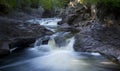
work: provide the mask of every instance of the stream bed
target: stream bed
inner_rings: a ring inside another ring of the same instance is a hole
[[[34,45],[35,46],[31,48],[27,48],[22,50],[16,50],[10,55],[4,58],[1,58],[0,61],[0,71],[120,71],[120,66],[114,63],[113,63],[98,53],[78,52],[74,51],[73,46],[75,41],[74,37],[71,32],[66,32],[62,31],[56,32],[56,31],[58,27],[57,22],[61,20],[62,19],[52,18],[45,18],[43,19],[38,19],[30,20],[27,22],[37,23],[44,26],[50,30],[57,33],[50,36],[50,39],[49,39],[47,44],[42,44],[43,40],[40,38],[37,39]]]

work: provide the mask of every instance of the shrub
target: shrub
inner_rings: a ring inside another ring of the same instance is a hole
[[[80,3],[85,4],[99,4],[106,5],[109,6],[107,5],[114,7],[120,7],[120,0],[80,0]]]

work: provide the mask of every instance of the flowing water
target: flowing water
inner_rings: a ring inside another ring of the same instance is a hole
[[[108,60],[104,57],[98,53],[79,52],[75,52],[73,48],[74,42],[75,41],[74,36],[71,36],[72,33],[68,32],[66,32],[60,31],[62,32],[58,32],[50,36],[50,38],[48,42],[48,44],[42,44],[43,41],[40,37],[35,43],[34,48],[28,48],[20,51],[16,51],[13,55],[7,57],[0,60],[1,64],[0,65],[0,71],[120,71],[120,69],[119,65],[113,63]],[[57,22],[61,20],[60,19],[56,19],[52,18],[53,19],[45,19],[37,20],[38,23],[45,26],[51,30],[52,28],[52,31],[55,31],[57,27]],[[30,19],[29,22],[31,21]],[[34,22],[36,22],[35,20]],[[47,26],[46,24],[47,22]],[[53,26],[55,27],[52,27]]]

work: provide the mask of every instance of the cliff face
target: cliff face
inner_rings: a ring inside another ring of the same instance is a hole
[[[108,7],[106,8],[102,6],[95,6],[97,5],[87,6],[81,5],[78,3],[76,3],[74,4],[75,1],[74,1],[69,4],[73,4],[65,9],[67,13],[65,17],[62,18],[64,19],[60,22],[61,24],[66,23],[70,25],[79,29],[80,31],[81,32],[77,33],[76,38],[75,36],[76,40],[74,46],[75,50],[78,51],[87,51],[92,52],[90,51],[98,52],[104,55],[111,60],[115,62],[120,63],[120,47],[119,49],[120,43],[120,37],[119,39],[120,33],[120,20],[119,13],[119,8],[110,8]],[[72,11],[72,12],[70,11],[71,9]]]

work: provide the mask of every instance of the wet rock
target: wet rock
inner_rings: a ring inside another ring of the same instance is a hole
[[[1,17],[0,20],[1,24],[0,22],[0,33],[5,36],[9,38],[16,37],[28,37],[26,36],[31,37],[29,36],[33,37],[42,36],[46,34],[49,34],[47,35],[52,34],[52,32],[48,30],[43,26],[41,26],[38,24],[34,24],[28,23],[18,20],[6,18]]]
[[[50,38],[50,36],[45,36],[43,37],[39,37],[39,39],[37,39],[34,45],[34,46],[38,46],[48,44],[48,42]]]
[[[10,51],[6,49],[0,49],[0,57],[3,56],[9,55],[10,53]]]
[[[9,44],[8,46],[9,42],[0,42],[1,46],[0,44],[0,56],[3,56],[11,54],[10,53]]]
[[[42,44],[48,44],[48,42],[50,38],[50,36],[46,36],[41,39],[42,40]]]
[[[65,18],[64,16],[61,22],[59,22],[59,24],[63,24],[66,23],[70,25],[71,25],[74,20],[78,17],[76,14],[69,14],[71,15],[67,15]]]
[[[11,49],[17,47],[19,48],[30,47],[30,45],[34,43],[36,40],[36,38],[34,37],[18,37],[20,38],[16,38],[12,40],[9,44],[9,48]]]
[[[119,62],[119,58],[118,57],[120,54],[119,50],[120,51],[119,45],[120,45],[119,43],[120,39],[117,37],[120,36],[117,29],[116,30],[115,26],[112,26],[108,28],[105,28],[99,25],[101,24],[93,22],[95,24],[91,24],[87,25],[81,27],[81,31],[76,35],[75,40],[74,49],[77,51],[83,51],[92,52],[90,51],[94,52],[98,52],[100,53],[109,59],[114,62]],[[91,25],[93,27],[88,27]]]
[[[40,18],[41,18],[44,12],[44,9],[40,6],[37,8],[24,7],[23,11],[33,17]]]
[[[37,37],[41,37],[46,35],[50,35],[54,33],[50,31],[43,26],[39,25],[40,24],[35,24],[27,23],[23,21],[14,19],[10,19],[6,17],[0,17],[0,23],[1,21],[0,26],[0,42],[7,41],[9,41],[10,42],[9,47],[11,49],[8,49],[9,51],[14,48],[19,47],[21,48],[28,47],[35,42],[35,41]],[[1,44],[0,46],[2,46]]]
[[[67,8],[69,8],[64,12],[66,12],[64,17],[63,18],[61,22],[58,23],[61,25],[65,23],[68,23],[68,25],[74,26],[74,27],[79,29],[80,30],[78,34],[76,34],[75,39],[74,49],[77,51],[94,52],[98,52],[105,56],[114,62],[116,62],[120,63],[120,57],[119,59],[120,53],[120,47],[119,49],[120,43],[120,37],[119,39],[120,33],[120,26],[119,22],[120,18],[118,13],[116,12],[120,12],[118,10],[118,8],[113,9],[109,8],[103,8],[106,6],[101,6],[97,8],[97,6],[93,4],[90,8],[90,6],[80,6],[80,5],[76,3],[80,1],[74,0],[73,1],[72,0]],[[67,29],[68,31],[68,28]]]
[[[65,46],[66,44],[66,42],[64,41],[66,41],[64,36],[60,35],[62,36],[57,36],[54,38],[55,40],[56,45],[59,47]]]
[[[44,18],[49,17],[54,17],[54,14],[52,10],[45,10],[43,13],[42,17]]]
[[[47,52],[51,50],[51,47],[48,45],[40,45],[42,46],[37,46],[40,51]]]
[[[58,27],[60,29],[58,30],[69,32],[74,32],[72,33],[78,32],[81,30],[77,28],[72,26],[64,25],[62,25]]]

